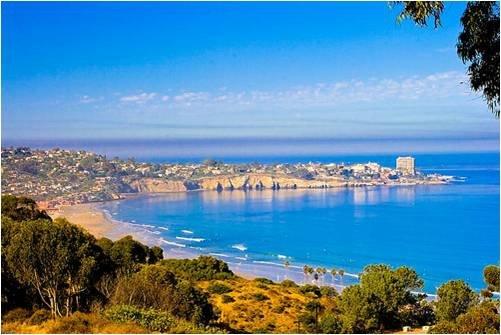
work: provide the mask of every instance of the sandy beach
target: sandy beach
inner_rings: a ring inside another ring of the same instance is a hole
[[[80,226],[86,230],[97,238],[104,237],[112,238],[113,239],[122,237],[128,234],[116,235],[116,233],[120,230],[119,224],[113,221],[102,211],[96,208],[96,204],[77,204],[79,205],[65,206],[61,207],[60,209],[49,213],[53,219],[63,217],[72,223]]]
[[[164,251],[164,258],[194,258],[201,254],[206,254],[199,250],[177,247],[170,244],[143,225],[113,220],[109,214],[99,207],[101,203],[88,203],[69,206],[63,206],[59,210],[49,213],[53,219],[63,217],[72,223],[78,225],[86,230],[97,238],[105,237],[115,240],[119,239],[127,235],[131,235],[140,242],[150,246],[156,245],[161,246]],[[230,267],[236,274],[245,278],[252,279],[258,277],[266,277],[275,281],[281,281],[285,279],[291,279],[299,283],[315,283],[309,278],[305,278],[301,268],[296,265],[288,269],[278,264],[260,264],[248,262],[236,262],[232,259],[225,259],[225,257],[218,257],[227,262]],[[334,286],[340,291],[344,286],[342,283],[333,283],[327,282],[323,284]]]
[[[113,220],[107,212],[99,207],[103,203],[87,203],[68,206],[63,206],[58,210],[48,213],[53,219],[58,218],[66,218],[68,221],[81,227],[97,238],[105,237],[115,241],[125,236],[130,235],[142,243],[151,247],[155,245],[162,247],[165,258],[193,258],[201,254],[195,250],[189,250],[185,248],[175,248],[170,245],[150,228],[140,224],[138,224]]]

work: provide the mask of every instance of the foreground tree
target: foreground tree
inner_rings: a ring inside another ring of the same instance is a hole
[[[41,300],[50,310],[53,316],[69,315],[74,309],[79,307],[81,295],[90,288],[93,282],[97,277],[97,262],[100,250],[95,244],[95,239],[85,231],[63,219],[57,219],[53,222],[42,220],[26,221],[12,225],[9,239],[4,248],[5,259],[9,268],[13,275],[20,283],[33,287],[39,295]]]
[[[417,299],[410,291],[422,289],[423,283],[414,270],[406,267],[401,267],[394,270],[386,265],[372,265],[365,268],[360,277],[360,283],[346,288],[338,299],[337,304],[343,326],[343,331],[348,332],[371,332],[394,328],[400,326],[400,320],[399,313],[402,307],[418,303]]]
[[[452,280],[442,285],[437,291],[438,299],[436,303],[436,316],[439,321],[448,321],[450,322],[455,321],[458,316],[467,312],[469,308],[473,306],[478,302],[478,298],[474,291],[462,280]]]
[[[35,201],[29,198],[23,197],[18,197],[10,195],[3,195],[1,199],[1,209],[2,217],[6,217],[16,221],[35,220],[40,219],[51,220],[50,216],[44,211],[39,209]]]
[[[467,4],[466,10],[461,18],[463,29],[458,38],[457,53],[463,62],[468,65],[468,73],[470,85],[473,90],[482,94],[490,110],[498,117],[500,112],[499,105],[500,99],[499,95],[500,87],[500,58],[499,54],[500,42],[499,3],[491,1],[472,1]],[[403,5],[402,10],[398,17],[399,21],[409,18],[420,26],[426,26],[429,17],[434,17],[435,27],[440,26],[440,17],[444,8],[443,1],[392,1],[390,6]]]

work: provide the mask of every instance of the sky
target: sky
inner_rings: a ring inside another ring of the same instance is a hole
[[[499,123],[488,110],[481,96],[469,90],[465,66],[455,54],[455,44],[461,28],[459,20],[465,7],[465,3],[446,3],[441,26],[435,30],[432,23],[424,29],[409,21],[397,23],[398,7],[391,9],[386,2],[361,3],[90,3],[42,3],[2,2],[2,143],[53,140],[75,140],[230,139],[234,138],[375,140],[442,141],[453,148],[455,141],[471,141],[486,150],[498,150]]]

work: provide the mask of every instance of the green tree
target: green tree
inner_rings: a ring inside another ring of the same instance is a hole
[[[110,256],[112,260],[116,265],[118,269],[119,275],[130,275],[138,270],[141,264],[147,263],[149,248],[138,241],[134,240],[132,236],[128,235],[114,242],[110,250]]]
[[[500,270],[499,266],[491,265],[485,267],[483,273],[485,283],[486,282],[489,291],[499,292],[500,288]]]
[[[69,315],[80,303],[80,296],[89,289],[96,278],[96,261],[99,257],[100,250],[95,244],[95,239],[85,231],[63,219],[58,219],[53,222],[46,220],[25,221],[15,225],[13,235],[4,248],[5,258],[14,277],[21,283],[33,287],[38,293],[44,304],[49,307],[53,316]]]
[[[40,219],[51,220],[50,216],[46,212],[39,209],[35,201],[29,198],[23,197],[18,197],[11,195],[3,195],[1,199],[1,211],[2,217],[7,217],[15,221],[35,220]]]
[[[436,305],[436,316],[439,321],[453,321],[460,315],[464,313],[478,301],[478,298],[474,291],[462,280],[452,280],[440,286],[437,292],[438,298]]]
[[[499,10],[499,3],[488,1],[476,1],[467,3],[467,7],[461,19],[463,30],[459,36],[457,46],[457,53],[464,63],[468,64],[468,73],[470,80],[470,85],[473,90],[482,93],[490,109],[499,118],[500,61],[500,33]]]
[[[344,331],[351,332],[363,332],[380,331],[385,329],[394,328],[400,325],[400,317],[399,312],[404,306],[416,304],[418,299],[410,292],[422,288],[423,282],[414,270],[406,267],[401,267],[394,270],[386,265],[372,265],[366,267],[361,275],[359,284],[351,286],[343,290],[337,301],[337,305],[340,311]]]
[[[412,19],[417,25],[422,26],[427,26],[427,22],[429,17],[433,17],[434,21],[435,28],[441,25],[440,18],[444,8],[443,1],[391,1],[389,6],[393,7],[402,3],[403,9],[396,19],[400,22],[406,19]]]
[[[149,249],[148,258],[148,263],[150,264],[154,264],[163,259],[163,249],[157,246],[153,246],[153,247]]]
[[[500,59],[499,55],[500,41],[499,3],[492,1],[469,1],[461,19],[463,30],[458,37],[457,52],[463,63],[468,64],[468,71],[470,86],[474,91],[482,93],[490,110],[498,117],[500,112],[499,106],[500,74]],[[399,22],[407,18],[411,19],[420,26],[426,26],[429,17],[434,17],[435,27],[440,26],[440,17],[444,8],[443,1],[390,1],[391,8],[399,4],[404,6],[398,17]]]

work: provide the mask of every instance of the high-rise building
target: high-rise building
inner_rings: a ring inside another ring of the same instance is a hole
[[[415,173],[415,160],[413,157],[407,156],[405,157],[398,157],[396,160],[396,169],[404,174],[410,175],[414,175]]]

